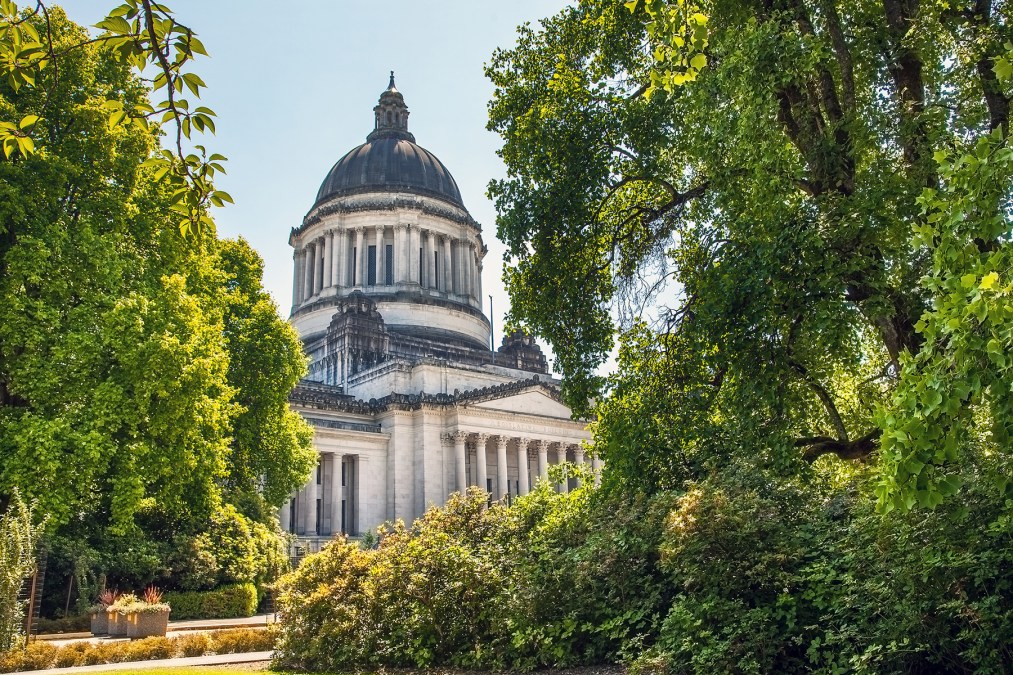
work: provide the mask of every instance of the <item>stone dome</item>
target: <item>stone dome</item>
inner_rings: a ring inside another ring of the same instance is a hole
[[[378,137],[351,150],[334,165],[323,182],[317,195],[316,202],[320,203],[334,196],[374,191],[406,191],[443,199],[463,208],[463,201],[456,182],[443,163],[429,151],[409,140],[392,134]]]
[[[407,123],[409,112],[402,95],[396,88],[392,72],[388,87],[381,95],[378,104],[374,109],[375,121],[374,129],[367,137],[367,142],[349,151],[331,169],[319,189],[316,200],[319,204],[333,197],[374,191],[389,192],[404,191],[442,199],[464,209],[464,204],[456,182],[443,163],[432,153],[415,143],[415,138],[408,130]]]

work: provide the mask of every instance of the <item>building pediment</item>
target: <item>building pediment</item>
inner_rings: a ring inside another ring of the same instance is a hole
[[[569,419],[571,415],[570,409],[555,396],[544,388],[535,386],[522,391],[504,396],[487,399],[465,404],[471,407],[495,410],[505,412],[528,414]]]

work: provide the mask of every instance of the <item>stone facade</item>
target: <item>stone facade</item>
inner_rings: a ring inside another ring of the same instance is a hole
[[[488,490],[493,500],[527,493],[536,480],[546,478],[548,465],[566,461],[598,463],[585,455],[586,423],[572,420],[538,344],[522,333],[507,335],[497,351],[490,350],[490,323],[482,310],[482,261],[487,252],[479,226],[466,210],[452,176],[433,154],[416,145],[407,128],[408,110],[392,78],[374,111],[376,123],[365,144],[347,153],[330,171],[302,225],[292,230],[289,241],[294,250],[293,321],[311,361],[308,376],[293,392],[290,403],[315,428],[314,443],[321,457],[311,480],[280,509],[283,528],[298,535],[301,548],[311,551],[340,532],[355,536],[391,519],[413,520],[431,505],[442,505],[450,494],[476,484]]]

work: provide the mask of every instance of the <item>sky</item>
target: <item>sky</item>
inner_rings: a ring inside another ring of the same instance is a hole
[[[200,101],[217,112],[217,134],[202,140],[209,150],[227,156],[227,174],[215,182],[235,199],[236,204],[215,212],[220,236],[243,236],[265,260],[264,286],[276,300],[282,315],[287,317],[291,309],[292,251],[288,244],[289,231],[300,224],[328,171],[347,151],[364,142],[374,123],[372,110],[392,71],[411,113],[409,127],[420,145],[434,153],[455,176],[467,208],[483,228],[483,238],[490,251],[484,260],[483,287],[493,298],[494,337],[498,347],[509,302],[501,280],[503,247],[495,237],[495,211],[485,192],[489,180],[505,175],[504,167],[496,154],[500,137],[486,130],[487,104],[494,90],[484,75],[484,66],[496,47],[509,48],[515,43],[517,25],[553,15],[564,6],[563,0],[514,0],[492,3],[458,0],[435,2],[389,0],[384,3],[311,0],[299,2],[265,2],[258,0],[166,0],[178,20],[197,32],[212,58],[197,60],[193,68],[209,86]],[[75,22],[92,27],[117,0],[66,0],[60,3]]]

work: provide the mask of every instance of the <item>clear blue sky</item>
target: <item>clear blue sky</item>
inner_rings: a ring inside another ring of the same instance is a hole
[[[488,180],[503,175],[503,165],[495,154],[500,138],[485,129],[491,87],[482,70],[495,48],[513,46],[518,24],[552,15],[565,4],[562,0],[511,0],[507,2],[445,1],[334,2],[314,1],[294,2],[167,0],[179,20],[197,31],[212,58],[199,60],[194,68],[209,86],[201,100],[218,113],[217,135],[206,139],[206,146],[229,157],[228,174],[217,183],[234,197],[237,204],[215,213],[222,236],[243,236],[260,252],[266,263],[264,282],[286,317],[291,305],[292,252],[287,242],[290,229],[300,224],[328,170],[344,153],[363,142],[372,125],[372,109],[392,70],[411,113],[409,126],[420,144],[438,156],[456,178],[468,210],[483,227],[483,236],[489,248],[483,279],[486,292],[494,295],[496,344],[502,337],[502,318],[509,302],[500,282],[503,248],[495,238],[495,212],[485,193]],[[60,3],[74,21],[91,27],[117,0],[73,0]]]

